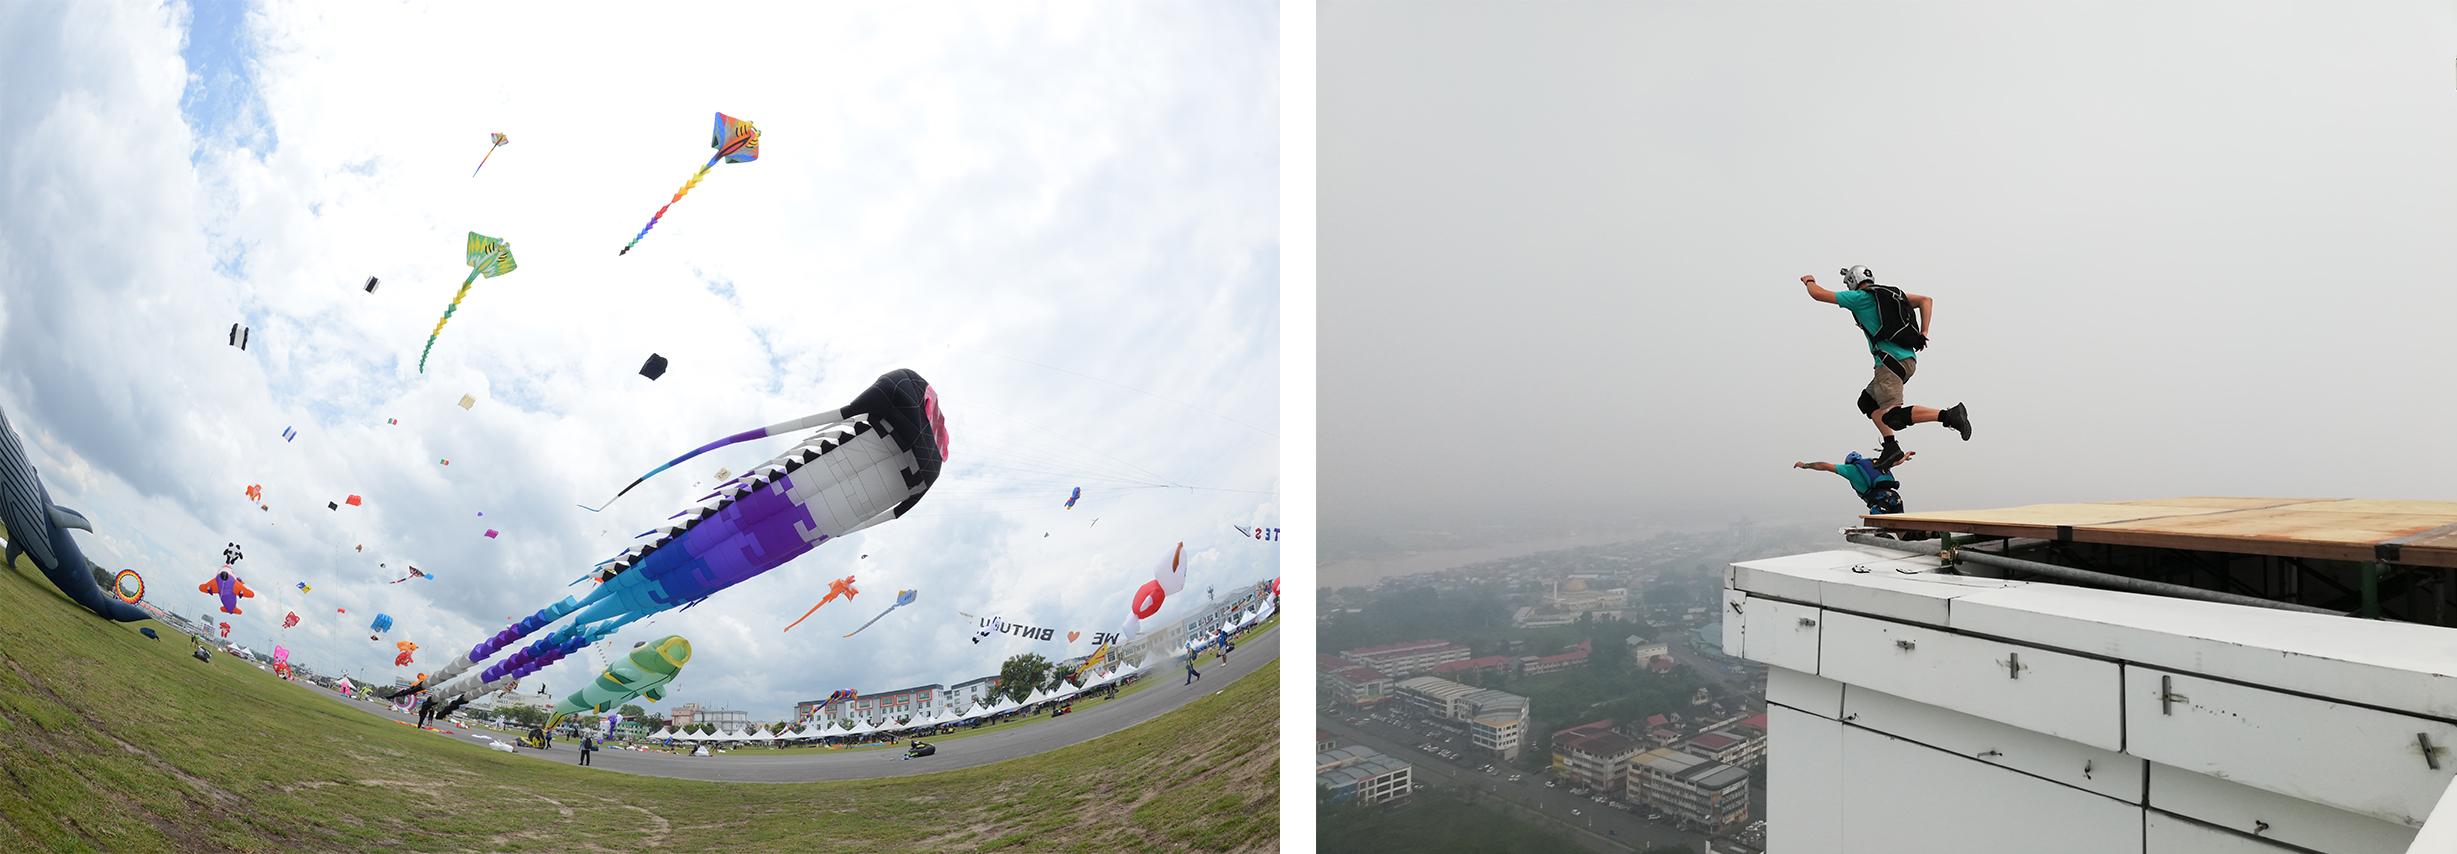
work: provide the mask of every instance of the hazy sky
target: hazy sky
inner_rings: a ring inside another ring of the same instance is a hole
[[[1932,424],[1904,433],[1919,457],[1900,471],[1913,510],[2201,495],[2457,498],[2457,460],[2448,451],[2457,398],[2443,392],[2457,357],[2457,72],[2457,6],[2419,5],[1323,3],[1320,50],[1320,497],[1326,537],[1559,514],[1642,522],[1847,521],[1861,509],[1840,477],[1788,468],[1877,444],[1854,404],[1871,363],[1844,310],[1809,300],[1797,278],[1864,263],[1883,281],[1936,299],[1936,326],[1907,397],[1919,406],[1968,405],[1977,433],[1967,444]]]
[[[699,497],[721,466],[740,472],[799,441],[776,438],[716,451],[651,480],[601,516],[584,511],[657,464],[714,438],[843,405],[885,370],[915,368],[940,391],[953,435],[947,472],[915,511],[616,638],[620,646],[675,632],[697,647],[672,699],[783,717],[794,700],[991,675],[1007,654],[1085,654],[1090,643],[970,642],[969,612],[1062,629],[1116,630],[1155,564],[1180,540],[1196,556],[1190,590],[1273,577],[1278,555],[1230,526],[1278,523],[1277,21],[1270,5],[777,4],[698,7],[270,3],[178,5],[0,4],[0,398],[57,500],[92,517],[91,556],[145,573],[154,602],[194,618],[213,606],[197,588],[236,540],[256,591],[232,637],[321,669],[385,679],[435,667],[516,617],[588,589],[565,584]],[[764,131],[757,162],[719,165],[626,257],[615,253],[708,157],[712,115],[722,109]],[[520,269],[474,285],[418,374],[418,352],[464,275],[463,238],[472,230],[510,241]],[[865,593],[779,633],[847,573]],[[600,665],[585,653],[543,673],[557,694],[575,688]],[[920,600],[851,640],[839,637],[886,607],[903,587]],[[420,642],[419,667],[392,667],[395,640]],[[398,620],[381,644],[363,630],[377,610]],[[652,351],[672,361],[655,383],[635,373]],[[254,327],[247,352],[225,345],[233,321]],[[491,131],[511,137],[474,179]],[[387,585],[410,562],[438,577]],[[262,483],[267,511],[241,492]],[[354,492],[366,506],[325,507]]]

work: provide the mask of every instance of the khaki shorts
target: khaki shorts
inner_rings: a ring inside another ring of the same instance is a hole
[[[1898,360],[1904,371],[1904,376],[1897,376],[1894,371],[1882,364],[1875,366],[1872,380],[1864,391],[1860,401],[1864,414],[1892,409],[1903,404],[1905,383],[1910,375],[1915,374],[1917,361],[1913,359]]]

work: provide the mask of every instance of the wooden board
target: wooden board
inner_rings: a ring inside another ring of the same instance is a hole
[[[2382,560],[2384,542],[2393,546],[2398,564],[2457,568],[2457,501],[2227,497],[2191,497],[2082,504],[2053,504],[2008,508],[1863,517],[1869,525],[1897,530],[2063,539],[2078,542],[2367,562]]]

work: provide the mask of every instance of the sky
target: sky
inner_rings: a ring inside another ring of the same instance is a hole
[[[1841,477],[1789,467],[1874,450],[1878,436],[1853,405],[1872,368],[1846,311],[1810,300],[1800,276],[1837,288],[1841,267],[1866,264],[1881,282],[1933,298],[1937,316],[1907,396],[1915,406],[1967,405],[1975,431],[1967,443],[1935,424],[1905,431],[1904,499],[1913,511],[2202,495],[2454,499],[2457,459],[2445,452],[2457,399],[2438,392],[2457,358],[2457,286],[2457,4],[1405,4],[1326,2],[1320,8],[1319,502],[1326,552],[1406,532],[1785,522],[1846,526],[1862,508]]]
[[[886,370],[916,369],[939,391],[952,435],[947,470],[911,515],[822,547],[702,603],[623,630],[616,649],[673,633],[696,649],[670,699],[782,719],[796,700],[990,676],[1008,654],[1084,655],[1090,642],[971,641],[974,613],[1063,630],[1115,631],[1136,589],[1179,541],[1194,558],[1189,590],[1250,584],[1277,576],[1278,553],[1232,527],[1280,524],[1277,13],[1265,4],[747,4],[717,14],[657,5],[555,6],[213,3],[0,5],[0,399],[56,501],[90,516],[89,557],[146,576],[150,602],[196,619],[216,605],[198,590],[235,541],[251,588],[231,638],[324,671],[384,681],[437,667],[515,618],[587,589],[566,584],[707,492],[719,467],[742,472],[798,442],[783,437],[716,450],[651,480],[600,515],[587,511],[657,464],[721,436],[842,406]],[[703,163],[715,111],[757,123],[760,159],[717,166],[625,256],[618,251]],[[464,242],[471,231],[508,240],[519,268],[472,284],[420,372],[417,356],[465,275]],[[528,680],[568,694],[602,665],[581,654]],[[846,574],[863,593],[782,631]],[[904,588],[920,600],[848,640]],[[672,363],[654,382],[636,373],[653,351]],[[400,640],[418,642],[417,667],[391,665]],[[377,611],[397,621],[379,642],[364,629]],[[252,329],[245,352],[225,343],[232,323]],[[436,576],[393,585],[409,564]],[[1157,620],[1195,609],[1183,594]]]

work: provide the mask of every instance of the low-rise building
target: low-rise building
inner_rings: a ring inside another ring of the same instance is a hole
[[[1625,787],[1633,792],[1638,801],[1679,820],[1715,831],[1747,821],[1749,813],[1749,775],[1746,770],[1682,751],[1660,747],[1631,757]]]
[[[1373,705],[1388,699],[1390,692],[1390,678],[1381,671],[1328,655],[1318,655],[1318,690],[1326,699],[1355,706]]]
[[[1325,731],[1317,730],[1316,747],[1318,754],[1330,751],[1338,747],[1336,736]]]
[[[1566,671],[1585,667],[1592,648],[1592,641],[1582,641],[1558,655],[1524,657],[1520,660],[1519,671],[1522,676],[1532,676]]]
[[[1431,675],[1444,678],[1450,678],[1473,674],[1507,676],[1513,675],[1516,660],[1508,656],[1496,655],[1450,662],[1432,668]]]
[[[1482,689],[1430,676],[1406,679],[1394,686],[1394,693],[1419,714],[1427,717],[1460,722],[1471,737],[1471,745],[1481,753],[1506,760],[1515,759],[1519,754],[1530,715],[1529,701],[1525,697],[1493,689]]]
[[[1728,732],[1710,732],[1692,738],[1683,744],[1681,749],[1695,755],[1738,767],[1753,767],[1764,760],[1766,740],[1762,737],[1744,737]]]
[[[1362,746],[1334,749],[1317,754],[1317,785],[1333,803],[1357,800],[1371,804],[1388,803],[1405,799],[1412,787],[1412,765]]]
[[[1553,739],[1554,764],[1564,779],[1610,797],[1622,797],[1630,760],[1646,749],[1638,743],[1619,734],[1605,730],[1558,734]]]
[[[973,679],[947,686],[938,702],[951,709],[960,708],[969,709],[994,704],[993,694],[1000,679],[994,674]]]
[[[849,704],[852,718],[862,720],[893,719],[934,715],[942,706],[941,695],[945,686],[937,684],[931,684],[861,696]]]
[[[1440,664],[1470,658],[1470,652],[1467,647],[1439,639],[1429,639],[1348,650],[1339,653],[1339,658],[1398,677],[1402,677],[1427,672]]]

